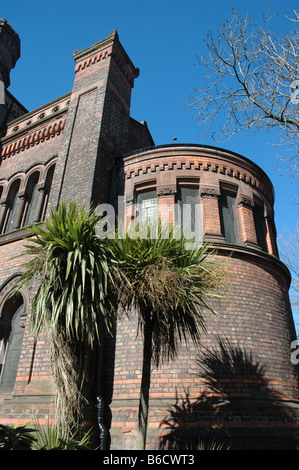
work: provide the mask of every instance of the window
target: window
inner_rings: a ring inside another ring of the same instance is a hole
[[[18,193],[20,185],[20,180],[16,180],[12,185],[9,191],[7,204],[7,208],[6,219],[4,224],[3,233],[5,233],[11,231],[16,228],[16,223],[18,211],[20,203],[20,200],[18,196]]]
[[[45,217],[47,209],[52,182],[54,174],[55,167],[54,163],[49,169],[47,173],[45,184],[45,191],[43,203],[40,214],[38,216],[38,220],[42,219],[42,221]]]
[[[191,238],[195,232],[196,229],[198,229],[199,217],[198,205],[199,187],[197,186],[186,186],[178,185],[177,200],[178,204],[177,208],[178,212],[177,219],[178,224],[180,225],[182,229],[184,234],[187,238]]]
[[[158,217],[158,201],[157,194],[155,190],[149,190],[145,191],[137,193],[137,209],[139,216],[139,221],[143,223],[157,221]]]
[[[266,239],[265,235],[266,231],[265,221],[264,214],[264,208],[262,204],[255,203],[253,211],[254,220],[256,233],[257,241],[258,244],[263,251],[267,251],[266,246]]]
[[[17,373],[19,362],[24,333],[24,329],[20,324],[20,319],[24,311],[24,305],[22,296],[20,294],[8,299],[5,303],[2,310],[0,321],[0,392],[12,392],[13,390]]]
[[[39,179],[39,173],[36,172],[29,178],[27,186],[27,193],[28,197],[26,210],[25,217],[23,222],[23,226],[28,226],[39,220],[38,219],[37,211],[39,199],[38,183]]]
[[[222,233],[225,238],[227,243],[236,244],[237,240],[236,232],[235,215],[236,193],[231,192],[227,191],[222,191],[219,199],[220,219],[221,225],[221,229]]]

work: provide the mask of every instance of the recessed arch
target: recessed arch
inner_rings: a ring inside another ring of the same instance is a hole
[[[22,347],[25,327],[25,323],[24,319],[28,309],[29,298],[27,289],[22,289],[15,293],[13,291],[18,275],[13,275],[2,287],[0,293],[0,393],[10,393],[13,391],[19,365],[19,361]]]

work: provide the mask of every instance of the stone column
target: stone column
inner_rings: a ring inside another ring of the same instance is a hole
[[[6,217],[8,204],[6,199],[2,200],[0,200],[1,207],[0,216],[0,233],[1,235],[4,226]]]
[[[33,221],[34,223],[40,221],[42,217],[43,213],[42,215],[46,193],[46,187],[43,185],[39,185],[37,189],[38,189],[39,193],[40,193],[35,216]]]
[[[26,194],[23,192],[16,195],[18,196],[15,197],[19,197],[20,201],[16,218],[13,228],[16,229],[20,228],[24,214],[26,206],[27,198]]]

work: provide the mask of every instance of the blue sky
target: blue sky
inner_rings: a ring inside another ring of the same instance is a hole
[[[193,89],[204,87],[203,70],[196,63],[196,55],[207,53],[204,41],[209,31],[217,31],[220,24],[229,18],[233,7],[242,17],[248,11],[254,21],[261,22],[263,12],[267,12],[269,4],[266,0],[237,1],[225,0],[82,0],[1,0],[0,16],[8,20],[21,38],[21,57],[11,75],[11,85],[9,89],[30,111],[70,91],[73,85],[74,71],[73,50],[86,48],[107,36],[116,28],[122,44],[135,66],[140,69],[140,76],[136,79],[132,97],[131,116],[137,120],[147,121],[156,145],[172,143],[175,134],[179,143],[195,143],[220,146],[239,153],[257,163],[269,176],[274,186],[276,195],[275,216],[278,238],[287,234],[287,230],[292,230],[299,217],[299,206],[292,203],[298,191],[298,182],[287,172],[279,171],[276,166],[275,148],[269,144],[270,134],[259,133],[254,136],[239,135],[222,145],[215,143],[210,136],[201,137],[202,130],[196,125],[195,112],[184,106]],[[282,33],[287,31],[289,23],[284,16],[291,15],[295,2],[288,0],[281,1],[271,0],[272,11],[279,9],[279,16],[272,22],[272,28]],[[295,321],[299,322],[299,312],[294,311]],[[217,122],[212,128],[217,131]]]

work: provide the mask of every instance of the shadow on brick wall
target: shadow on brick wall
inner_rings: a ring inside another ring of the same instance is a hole
[[[233,346],[228,340],[218,338],[218,347],[212,350],[206,350],[197,358],[197,376],[205,382],[206,390],[195,400],[191,401],[188,391],[181,397],[176,396],[176,401],[161,424],[162,431],[160,442],[160,449],[176,449],[183,450],[210,449],[212,445],[231,450],[245,450],[295,449],[299,442],[295,431],[299,425],[299,413],[289,404],[282,400],[282,396],[269,385],[264,367],[253,360],[252,355],[239,347]]]

